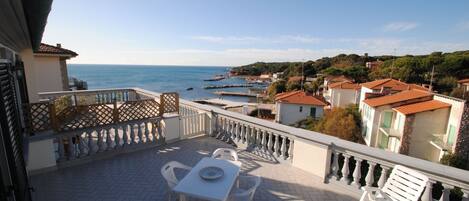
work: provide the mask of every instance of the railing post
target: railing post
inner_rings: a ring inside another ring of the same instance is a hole
[[[117,104],[117,102],[114,98],[113,105],[113,123],[118,123],[119,121],[119,114]]]
[[[93,139],[92,135],[93,131],[90,131],[86,134],[88,134],[88,156],[89,156],[93,154]]]
[[[54,131],[58,131],[59,130],[58,127],[58,121],[56,111],[56,109],[53,101],[50,101],[48,107],[49,107],[49,111],[51,127]]]
[[[115,147],[113,148],[117,149],[120,148],[121,145],[120,144],[121,139],[120,141],[119,131],[119,127],[117,126],[115,126],[114,129],[114,136],[115,134],[114,139]]]
[[[339,152],[335,151],[333,152],[334,156],[333,154],[334,159],[333,157],[332,172],[332,176],[337,180],[339,180],[339,174],[338,176],[339,166]]]
[[[469,190],[463,189],[461,189],[463,193],[462,200],[463,201],[469,201]]]
[[[347,185],[349,182],[349,177],[348,179],[349,173],[349,160],[350,156],[347,154],[343,154],[344,160],[344,162],[342,168],[342,176],[341,181],[345,182]]]
[[[291,138],[289,138],[290,143],[289,144],[288,155],[288,159],[291,161],[293,161],[293,156],[294,140]]]
[[[385,183],[387,179],[387,173],[389,169],[389,168],[383,165],[381,165],[380,164],[381,170],[382,168],[380,177],[378,181],[378,186],[379,188],[383,188]]]
[[[439,200],[440,201],[449,201],[450,191],[452,187],[453,186],[443,183],[442,184],[442,185],[444,189],[442,190],[442,194]]]
[[[355,162],[355,168],[353,174],[353,180],[351,184],[354,185],[359,188],[361,187],[360,178],[361,180],[361,165],[362,159],[358,158],[354,156]]]
[[[428,180],[426,184],[426,187],[422,196],[421,195],[421,200],[424,201],[433,201],[432,190],[433,184],[434,182],[430,180]]]
[[[286,136],[281,136],[282,142],[280,150],[280,153],[283,159],[286,160],[286,138],[287,140]]]
[[[368,166],[369,164],[368,171],[368,172],[365,178],[366,184],[367,187],[371,187],[373,185],[374,181],[374,171],[376,164],[376,163],[369,161],[368,162]]]

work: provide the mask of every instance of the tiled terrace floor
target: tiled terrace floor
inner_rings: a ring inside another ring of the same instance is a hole
[[[166,189],[166,184],[160,173],[161,166],[169,161],[178,161],[188,165],[193,166],[203,157],[209,156],[211,152],[220,147],[230,147],[232,146],[213,138],[203,137],[187,140],[160,147],[116,156],[43,174],[36,175],[31,178],[33,187],[37,190],[33,194],[34,201],[84,200],[88,201],[95,200],[103,201],[108,200],[118,201],[157,200],[167,200]],[[279,200],[315,200],[319,201],[338,200],[357,200],[357,195],[352,193],[341,187],[334,184],[324,184],[317,177],[287,164],[279,164],[271,157],[266,156],[257,151],[248,152],[239,150],[239,154],[242,164],[242,174],[259,175],[263,179],[260,187],[256,192],[254,200],[264,200],[268,201]]]

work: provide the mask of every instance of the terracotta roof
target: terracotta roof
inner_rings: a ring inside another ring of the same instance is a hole
[[[346,81],[353,82],[353,79],[347,77],[343,75],[338,76],[334,76],[330,75],[332,76],[327,76],[325,79],[329,82],[341,82]]]
[[[429,111],[444,108],[451,107],[451,105],[450,104],[435,100],[429,100],[431,101],[426,101],[413,104],[406,105],[395,108],[393,109],[405,115],[413,114],[421,112]]]
[[[327,104],[318,98],[308,94],[302,91],[292,91],[294,92],[289,92],[278,94],[275,99],[275,101],[278,101],[282,103],[301,104],[307,105],[311,105],[326,106]]]
[[[291,76],[293,77],[289,77],[288,81],[291,82],[296,81],[300,81],[304,78],[301,76]]]
[[[360,89],[360,85],[355,83],[351,83],[350,81],[345,81],[341,82],[333,83],[328,86],[329,88],[346,89],[352,89],[356,90]]]
[[[381,89],[382,87],[387,88],[389,88],[394,91],[401,91],[413,89],[427,90],[429,90],[419,85],[414,84],[410,84],[393,79],[387,78],[389,79],[384,79],[372,81],[370,82],[362,83],[361,86],[371,89]]]
[[[462,83],[460,84],[465,83],[469,83],[469,78],[465,79],[463,79],[458,81],[458,83]]]
[[[70,57],[74,57],[78,55],[76,52],[63,48],[61,48],[59,44],[59,46],[54,46],[42,43],[41,43],[38,49],[39,50],[34,51],[34,53],[39,54],[46,54],[61,55]]]
[[[397,93],[390,95],[373,98],[364,100],[363,102],[370,106],[375,107],[391,104],[404,101],[421,98],[426,97],[433,96],[433,94],[426,91],[425,91],[414,89],[410,90],[408,90]]]

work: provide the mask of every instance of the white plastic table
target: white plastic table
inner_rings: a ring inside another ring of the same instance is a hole
[[[241,166],[241,162],[237,161],[231,161],[211,158],[205,157],[197,163],[187,175],[174,187],[173,191],[180,194],[182,199],[186,196],[207,200],[218,201],[225,201],[228,197],[231,190],[239,174]],[[221,168],[224,172],[224,176],[218,180],[210,181],[205,180],[199,177],[199,172],[201,169],[209,166],[213,166]]]

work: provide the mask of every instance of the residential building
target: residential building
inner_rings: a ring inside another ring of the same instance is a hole
[[[277,72],[276,74],[275,72],[272,76],[272,82],[275,82],[281,80],[283,75],[283,72]]]
[[[365,63],[365,66],[372,71],[374,71],[380,68],[381,66],[384,62],[379,60],[378,61],[374,61],[368,62]]]
[[[339,75],[337,76],[329,75],[331,76],[327,76],[324,78],[324,82],[323,84],[325,88],[326,91],[328,87],[331,84],[340,82],[344,82],[344,81],[353,83],[354,81],[354,80],[343,75]]]
[[[329,84],[328,89],[323,94],[325,100],[329,102],[331,108],[336,107],[346,107],[347,105],[354,104],[358,104],[360,93],[361,86],[359,84],[348,82],[350,81],[342,81],[344,82],[339,82],[331,84]]]
[[[407,90],[413,89],[428,90],[427,88],[414,84],[410,84],[393,79],[389,78],[387,79],[382,79],[364,83],[361,84],[359,105],[360,111],[362,108],[362,104],[365,99],[372,96],[374,97],[376,96],[380,96],[387,95]]]
[[[464,106],[464,101],[439,95],[435,95],[429,92],[416,89],[412,89],[390,95],[367,99],[363,101],[362,119],[364,136],[367,145],[374,147],[378,147],[386,150],[436,162],[438,162],[443,155],[449,151],[453,152],[456,148],[455,143],[459,134],[459,129],[461,125],[461,119]]]
[[[38,49],[33,51],[31,59],[24,60],[25,64],[25,69],[28,85],[28,94],[30,101],[35,102],[39,100],[38,93],[43,92],[59,91],[70,90],[68,77],[68,73],[66,61],[71,58],[75,57],[79,54],[67,49],[63,48],[60,43],[55,46],[41,43]],[[30,52],[26,52],[21,55],[28,59]]]
[[[262,182],[254,195],[254,200],[357,200],[363,192],[362,187],[375,185],[382,189],[391,169],[397,165],[403,165],[423,173],[430,178],[421,197],[422,201],[447,200],[455,195],[453,189],[461,191],[463,200],[469,200],[469,172],[464,170],[361,145],[320,133],[292,127],[197,103],[179,98],[177,93],[158,93],[136,88],[49,92],[37,94],[41,102],[29,103],[27,79],[23,68],[33,68],[33,51],[38,50],[52,1],[12,1],[0,1],[0,12],[2,16],[0,23],[0,102],[0,200],[12,201],[111,200],[165,200],[169,190],[159,170],[169,161],[177,161],[193,167],[202,159],[209,156],[216,148],[229,148],[238,151],[242,164],[241,175],[261,175]],[[436,184],[443,184],[437,188],[432,187]],[[468,127],[461,126],[462,131]]]
[[[463,88],[464,90],[464,92],[469,92],[469,78],[465,79],[463,79],[458,81],[458,87]]]
[[[275,110],[276,114],[275,121],[282,124],[289,125],[293,124],[308,117],[317,118],[322,117],[326,103],[319,98],[303,91],[295,91],[291,92],[287,92],[279,94],[275,98]]]

